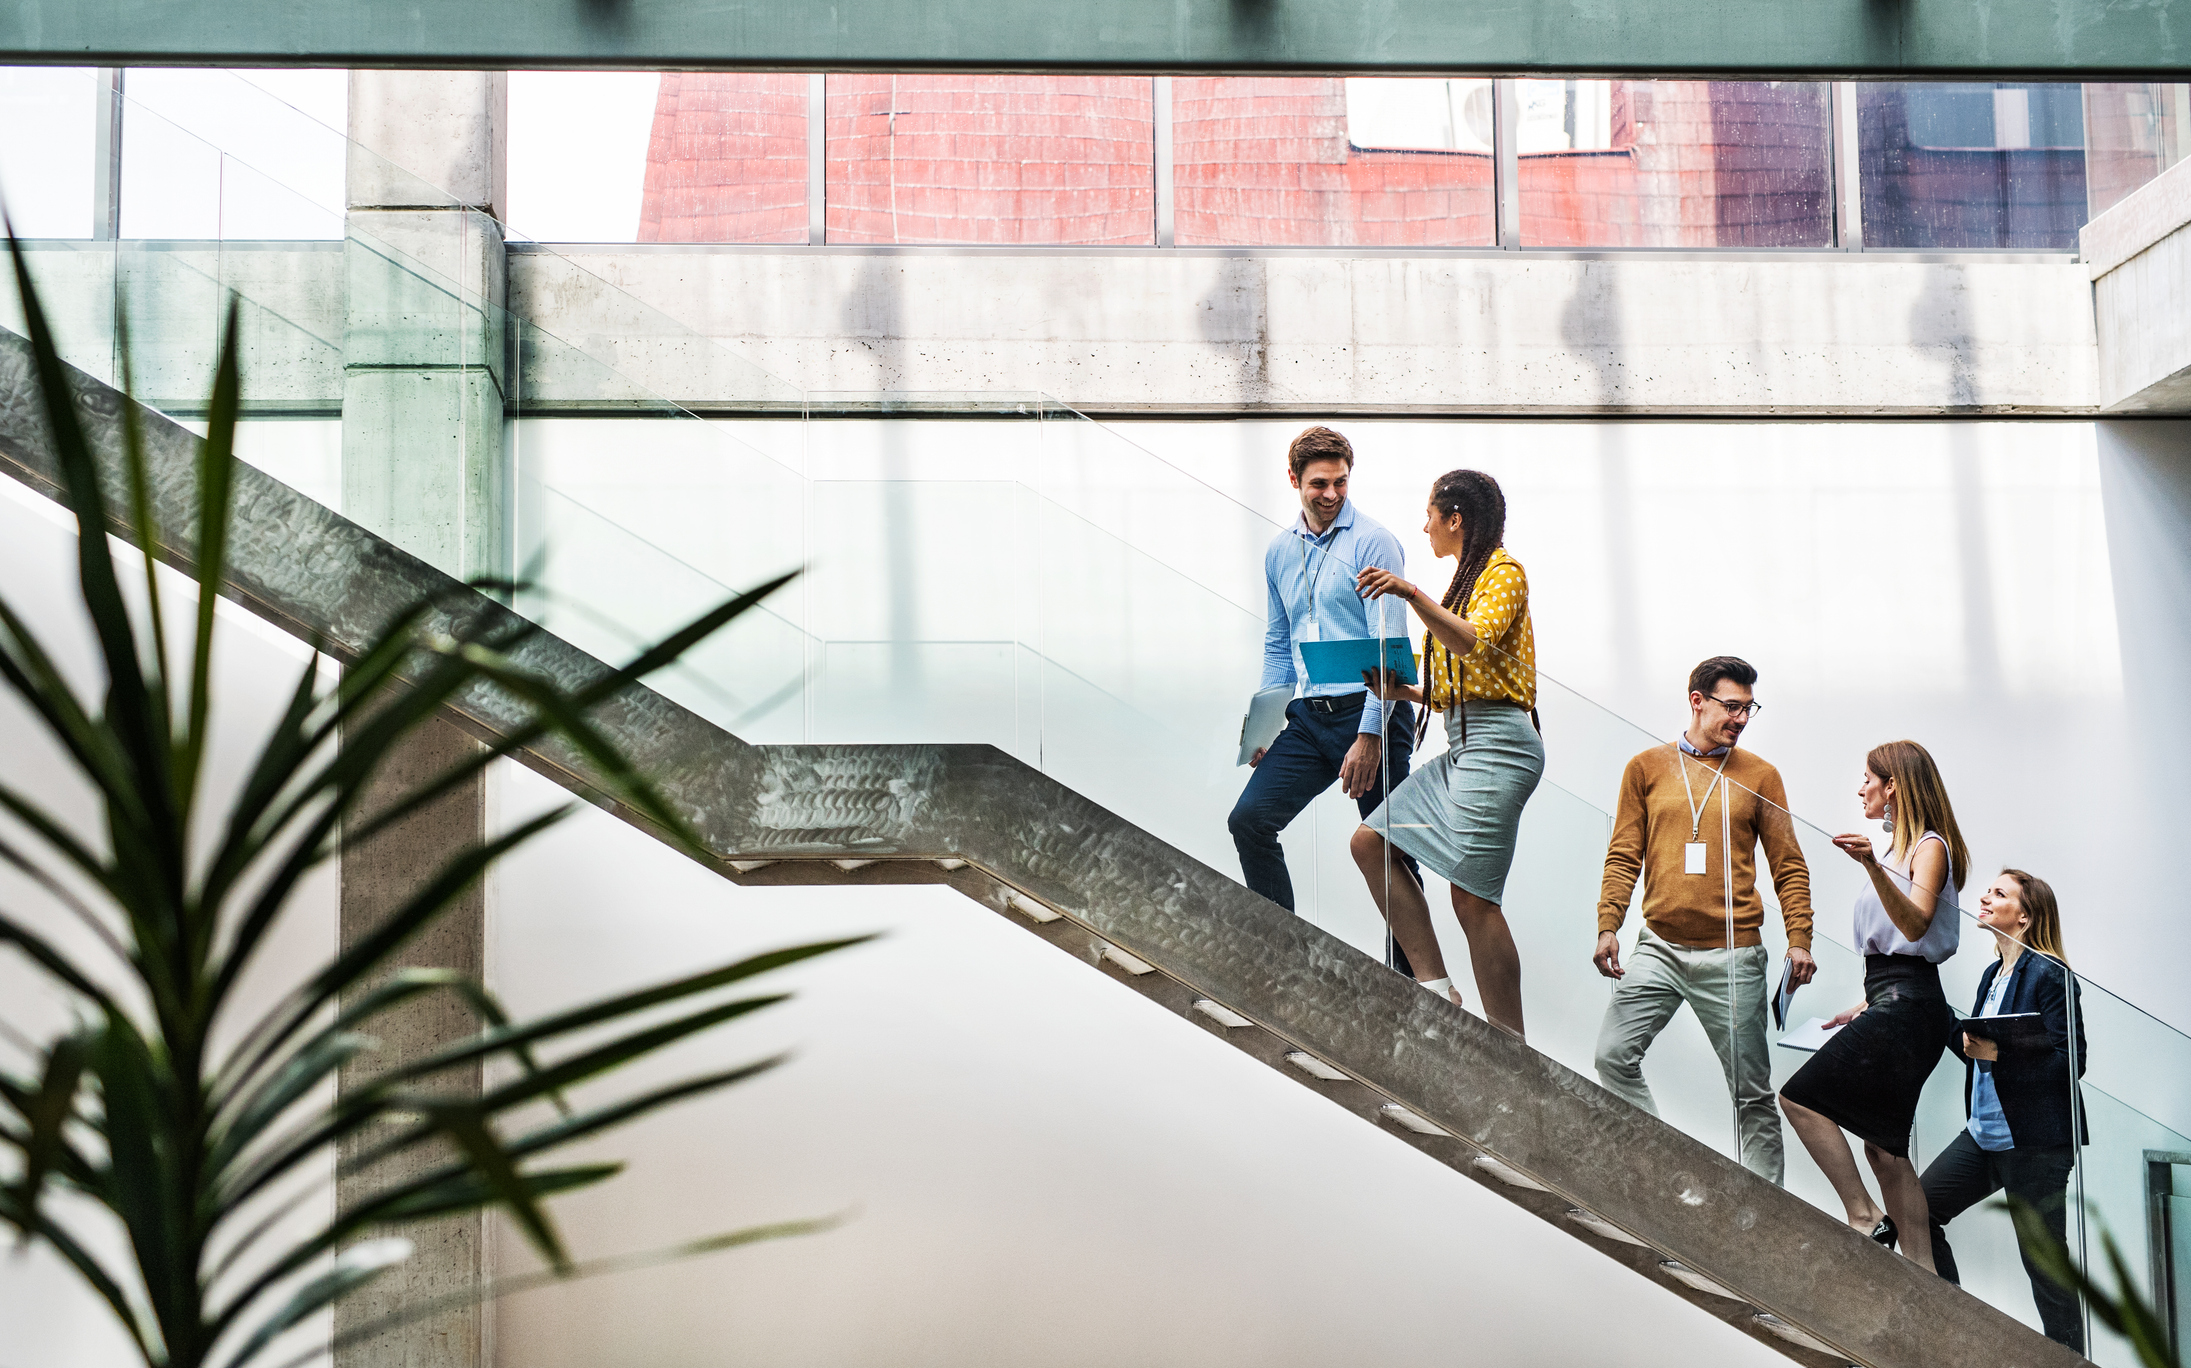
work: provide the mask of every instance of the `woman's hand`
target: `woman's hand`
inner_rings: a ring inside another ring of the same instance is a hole
[[[1385,702],[1404,702],[1420,704],[1424,701],[1422,689],[1404,684],[1396,672],[1389,670],[1367,670],[1363,672],[1364,684],[1372,695]]]
[[[1878,865],[1870,836],[1852,833],[1839,835],[1832,838],[1832,843],[1860,865],[1870,868]]]
[[[1838,1014],[1829,1020],[1827,1024],[1830,1028],[1837,1028],[1847,1025],[1869,1008],[1867,1002],[1856,1005]]]
[[[1357,578],[1357,593],[1365,599],[1374,599],[1388,595],[1395,595],[1410,603],[1414,603],[1421,592],[1416,586],[1388,570],[1373,566],[1362,569]]]
[[[1975,1037],[1966,1032],[1962,1035],[1963,1053],[1968,1059],[1997,1062],[1999,1058],[1999,1048],[1997,1042]]]

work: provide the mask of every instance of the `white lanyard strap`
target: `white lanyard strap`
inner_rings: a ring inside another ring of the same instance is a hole
[[[1727,761],[1732,756],[1723,757],[1712,784],[1707,789],[1702,802],[1696,801],[1687,773],[1688,756],[1676,743],[1676,758],[1681,770],[1685,791],[1692,817],[1691,843],[1697,841],[1701,823],[1702,812],[1709,806],[1713,793],[1723,778]]]
[[[1318,620],[1316,594],[1321,575],[1329,558],[1330,547],[1318,544],[1316,538],[1302,537],[1301,542],[1302,571],[1306,585],[1307,609],[1309,622],[1314,625]],[[1332,545],[1336,544],[1336,529],[1327,528],[1327,533],[1331,535]],[[1314,545],[1316,552],[1313,562],[1313,574],[1310,549]]]

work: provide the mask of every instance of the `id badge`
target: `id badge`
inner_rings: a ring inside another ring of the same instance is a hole
[[[1684,873],[1690,875],[1702,875],[1706,873],[1706,842],[1690,842],[1684,844]]]

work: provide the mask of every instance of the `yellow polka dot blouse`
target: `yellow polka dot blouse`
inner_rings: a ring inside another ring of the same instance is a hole
[[[1424,673],[1429,708],[1442,711],[1452,707],[1458,681],[1463,700],[1507,700],[1527,709],[1537,706],[1537,685],[1533,635],[1528,609],[1528,587],[1524,568],[1501,547],[1496,550],[1477,580],[1463,613],[1477,634],[1476,645],[1457,669],[1454,654],[1426,632],[1424,648]]]

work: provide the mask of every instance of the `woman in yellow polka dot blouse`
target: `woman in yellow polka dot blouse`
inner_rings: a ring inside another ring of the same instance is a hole
[[[1456,573],[1442,603],[1387,570],[1365,569],[1357,588],[1368,599],[1396,594],[1410,605],[1426,626],[1421,687],[1403,686],[1393,676],[1364,679],[1381,699],[1414,701],[1446,714],[1449,750],[1443,762],[1418,768],[1355,833],[1351,850],[1419,982],[1458,1003],[1462,1000],[1446,973],[1423,892],[1388,855],[1387,840],[1448,881],[1457,918],[1466,935],[1486,1018],[1518,1036],[1524,1032],[1519,957],[1500,906],[1523,807],[1541,780],[1545,754],[1531,714],[1536,704],[1536,669],[1525,571],[1502,547],[1506,506],[1497,482],[1479,471],[1457,470],[1440,477],[1431,491],[1425,529],[1435,556],[1457,558]]]

